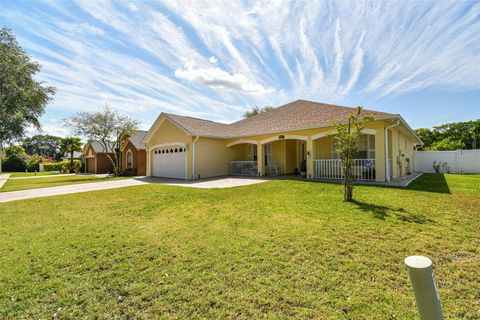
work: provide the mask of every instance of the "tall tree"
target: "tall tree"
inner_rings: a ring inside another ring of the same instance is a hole
[[[338,154],[342,164],[344,192],[344,201],[352,202],[353,198],[353,172],[354,160],[357,152],[361,131],[369,121],[373,119],[370,115],[361,116],[362,107],[358,106],[355,110],[354,114],[348,117],[347,122],[336,121],[335,125],[337,133],[334,137],[334,146]]]
[[[0,28],[0,120],[0,143],[7,143],[20,140],[25,134],[28,127],[33,126],[40,130],[40,125],[39,118],[44,112],[46,105],[52,100],[52,96],[55,92],[55,88],[51,86],[45,86],[43,82],[35,80],[35,76],[41,69],[39,64],[31,59],[25,51],[20,47],[11,31],[7,28]]]
[[[271,106],[266,106],[262,107],[256,106],[251,109],[251,110],[244,113],[244,118],[248,118],[259,114],[275,109]]]
[[[74,172],[74,152],[77,152],[82,151],[82,143],[80,138],[76,137],[67,137],[62,139],[60,144],[60,148],[62,152],[69,153],[70,155],[70,172]]]
[[[25,170],[30,159],[30,158],[26,153],[23,147],[19,145],[13,145],[5,147],[4,157],[3,155],[4,161],[4,167],[7,172],[20,172]]]
[[[2,171],[1,160],[3,145],[22,139],[25,135],[27,128],[31,126],[40,129],[39,117],[44,113],[45,107],[51,100],[55,92],[55,88],[51,86],[45,86],[43,82],[38,81],[34,79],[35,75],[40,71],[40,65],[36,62],[32,61],[28,55],[19,45],[10,29],[4,27],[0,29],[0,138],[0,172]]]
[[[114,169],[114,174],[118,176],[119,170],[119,150],[121,142],[125,137],[132,134],[140,122],[127,116],[122,115],[107,106],[101,111],[93,112],[80,112],[65,120],[65,126],[70,127],[74,129],[75,134],[85,137],[89,141],[97,141],[102,147],[104,152],[111,162]]]
[[[449,151],[454,150],[465,149],[465,144],[460,140],[454,140],[451,138],[447,137],[439,141],[435,141],[428,149],[428,150],[435,151]]]
[[[22,145],[26,152],[30,155],[39,155],[45,157],[51,157],[58,161],[62,157],[61,144],[62,138],[60,137],[49,135],[33,135],[35,136],[25,138],[22,143]]]
[[[416,129],[415,132],[424,143],[422,150],[455,150],[460,148],[463,149],[475,149],[480,148],[480,119],[464,122],[448,123],[433,127],[433,129],[423,128]]]

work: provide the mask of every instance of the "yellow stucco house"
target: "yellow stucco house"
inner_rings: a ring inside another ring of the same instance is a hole
[[[142,141],[147,149],[147,176],[153,176],[186,179],[194,179],[230,175],[254,176],[292,174],[304,171],[307,178],[316,179],[341,179],[341,164],[336,154],[333,144],[334,129],[333,124],[335,120],[343,121],[354,112],[353,108],[301,100],[297,100],[264,113],[229,124],[220,123],[185,116],[163,113],[158,117]],[[374,118],[363,131],[354,170],[356,180],[371,180],[381,182],[406,175],[413,167],[413,150],[422,143],[405,121],[399,115],[363,109],[362,114],[371,114]]]

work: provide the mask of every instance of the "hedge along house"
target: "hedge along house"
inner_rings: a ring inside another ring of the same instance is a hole
[[[342,179],[341,164],[335,151],[333,137],[335,133],[334,121],[344,121],[354,112],[353,108],[301,100],[298,100],[264,113],[229,124],[164,113],[160,115],[147,133],[143,141],[147,151],[147,176],[153,176],[186,179],[194,179],[228,175],[260,176],[296,173],[306,166],[306,177],[314,179]],[[373,180],[381,182],[406,175],[413,168],[412,157],[414,148],[422,143],[400,115],[363,109],[362,114],[372,115],[374,120],[369,123],[363,131],[354,168],[354,177],[359,180]]]
[[[106,151],[102,144],[97,141],[93,141],[85,144],[83,153],[85,157],[85,173],[100,174],[109,173],[113,173],[113,166],[110,160],[107,155],[107,151],[113,158],[113,149],[110,145]]]
[[[121,171],[130,173],[131,175],[146,176],[146,148],[142,141],[145,136],[147,132],[137,130],[129,136],[125,138],[122,142],[121,149],[121,159],[120,163]]]

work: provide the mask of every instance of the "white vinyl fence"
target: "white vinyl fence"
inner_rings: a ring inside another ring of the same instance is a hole
[[[467,150],[445,151],[414,151],[414,167],[415,171],[420,172],[435,173],[433,166],[434,161],[448,164],[445,166],[441,167],[441,172],[444,173],[444,168],[448,166],[450,173],[480,173],[480,148],[475,150]]]

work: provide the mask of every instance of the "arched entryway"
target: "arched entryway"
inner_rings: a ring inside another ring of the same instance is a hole
[[[258,146],[256,141],[238,141],[229,145],[228,146],[229,155],[228,168],[228,175],[237,176],[259,176],[258,165]]]

